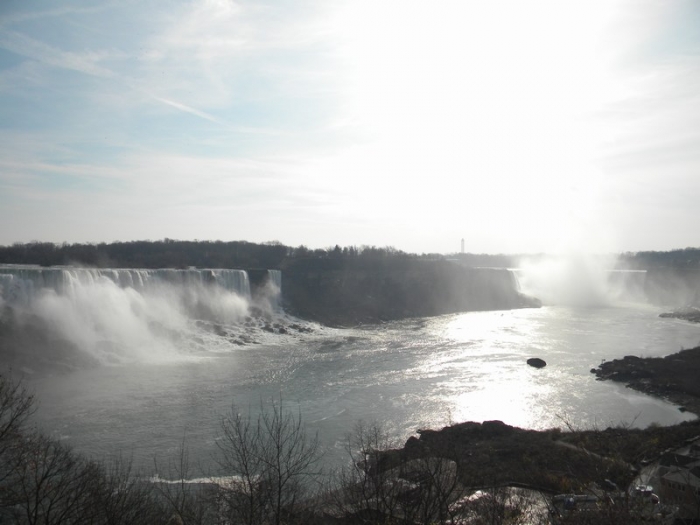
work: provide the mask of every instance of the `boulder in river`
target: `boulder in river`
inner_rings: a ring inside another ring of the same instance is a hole
[[[538,368],[542,368],[546,366],[546,362],[542,359],[538,358],[530,358],[527,360],[527,364],[533,367]]]

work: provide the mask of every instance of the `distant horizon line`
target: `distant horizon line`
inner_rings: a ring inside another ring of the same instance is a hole
[[[267,246],[282,246],[290,248],[304,248],[311,251],[331,251],[338,247],[342,250],[352,248],[361,251],[369,249],[387,250],[407,255],[424,256],[437,255],[454,258],[469,257],[521,257],[570,256],[575,255],[601,257],[655,253],[673,253],[678,252],[700,250],[700,246],[689,246],[681,248],[608,251],[560,250],[529,252],[463,252],[459,251],[449,252],[416,252],[406,251],[391,245],[357,244],[340,245],[336,244],[323,247],[312,247],[303,243],[297,245],[289,244],[276,240],[262,241],[207,239],[176,239],[165,237],[161,239],[136,239],[127,241],[117,240],[108,242],[104,241],[71,242],[65,241],[58,242],[33,240],[29,241],[16,241],[9,244],[0,244],[0,250],[19,246],[44,245],[49,244],[60,248],[66,246],[93,246],[142,243],[199,243],[222,244],[240,243]]]

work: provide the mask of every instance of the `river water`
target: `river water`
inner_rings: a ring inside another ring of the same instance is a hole
[[[653,423],[665,425],[695,418],[672,405],[609,382],[597,382],[590,369],[607,360],[629,355],[661,356],[700,344],[700,325],[657,317],[661,310],[647,305],[622,304],[615,306],[547,306],[537,309],[467,313],[402,321],[353,329],[330,329],[281,316],[278,321],[286,327],[296,325],[311,330],[310,334],[289,329],[287,334],[258,333],[253,344],[237,345],[220,335],[202,331],[198,338],[209,351],[152,360],[136,360],[52,375],[28,375],[27,382],[39,397],[38,426],[91,456],[102,457],[119,452],[133,458],[136,465],[148,469],[156,456],[161,462],[174,459],[183,440],[188,446],[191,462],[210,470],[221,417],[231,410],[232,403],[253,411],[274,398],[301,415],[310,433],[317,432],[329,465],[343,461],[345,438],[359,420],[379,422],[400,444],[421,428],[439,428],[452,422],[498,420],[525,428],[573,427],[582,428],[627,424],[643,427]],[[548,367],[537,369],[525,365],[528,357],[541,357]]]

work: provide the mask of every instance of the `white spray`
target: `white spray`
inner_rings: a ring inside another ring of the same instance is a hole
[[[592,307],[606,306],[624,298],[626,285],[612,270],[615,266],[616,257],[569,252],[565,254],[541,256],[523,259],[520,263],[519,275],[521,288],[524,293],[537,297],[546,305],[558,305]]]
[[[238,323],[248,314],[250,290],[245,272],[234,270],[153,270],[40,269],[41,268],[2,268],[0,300],[14,309],[18,321],[27,325],[38,321],[58,338],[68,342],[78,349],[104,363],[132,360],[146,361],[170,359],[187,354],[191,349],[191,342],[202,336],[193,334],[196,323],[227,325]]]

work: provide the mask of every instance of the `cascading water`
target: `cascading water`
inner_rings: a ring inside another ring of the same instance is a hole
[[[246,299],[250,299],[250,286],[247,274],[244,270],[218,269],[188,269],[184,270],[170,269],[106,269],[84,268],[41,268],[29,266],[0,266],[0,282],[2,286],[0,293],[7,302],[8,298],[27,302],[40,289],[51,289],[58,294],[75,292],[76,286],[92,286],[102,279],[108,279],[121,288],[131,288],[140,291],[167,283],[185,286],[215,284],[223,289],[234,293]]]
[[[538,297],[544,305],[557,305],[589,307],[597,307],[608,306],[619,303],[646,303],[650,300],[645,294],[647,271],[616,269],[616,260],[611,257],[595,256],[580,254],[565,255],[543,257],[522,260],[517,271],[520,285],[525,293]]]
[[[282,273],[278,270],[267,270],[267,276],[266,291],[271,309],[278,312],[281,311],[280,299],[282,286]]]
[[[256,320],[250,317],[251,287],[246,271],[226,269],[141,269],[45,268],[30,266],[0,266],[0,321],[5,321],[0,336],[0,350],[27,346],[26,333],[35,333],[40,341],[31,341],[31,346],[42,360],[50,353],[63,355],[77,349],[80,355],[104,363],[138,360],[160,360],[215,352],[221,348],[257,342],[255,335]],[[270,279],[274,284],[266,292],[267,304],[257,306],[256,311],[279,313],[280,273],[273,270]],[[14,334],[25,337],[21,344],[9,333],[16,328]]]
[[[509,269],[508,271],[513,289],[517,292],[521,292],[521,288],[519,279],[518,278],[517,273],[513,269]]]

